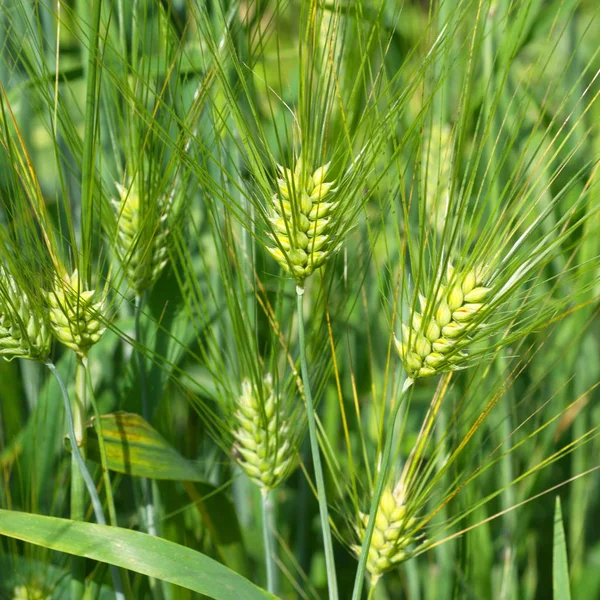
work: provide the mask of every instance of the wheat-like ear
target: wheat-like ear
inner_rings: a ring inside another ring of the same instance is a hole
[[[339,205],[333,197],[335,181],[326,181],[329,163],[311,171],[299,157],[293,171],[278,165],[280,173],[277,182],[277,192],[273,194],[271,207],[272,215],[270,219],[274,231],[269,235],[276,245],[267,249],[281,266],[295,278],[300,287],[305,279],[324,263],[333,251],[333,233]]]
[[[134,180],[128,187],[117,184],[120,197],[112,201],[116,211],[117,221],[116,250],[125,270],[127,280],[137,296],[142,296],[144,292],[151,288],[158,279],[167,262],[167,249],[166,245],[168,232],[167,221],[167,198],[162,196],[157,198],[157,205],[155,209],[143,214],[138,186]]]
[[[16,586],[13,591],[12,600],[50,600],[51,596],[49,593],[44,591],[34,583],[28,583],[27,586],[23,585]]]
[[[104,322],[105,298],[98,298],[96,290],[86,290],[77,269],[70,275],[64,274],[62,278],[56,278],[53,289],[46,294],[49,305],[49,318],[53,333],[60,342],[72,349],[81,357],[85,357],[90,348],[100,339],[106,329]]]
[[[396,347],[409,377],[413,379],[435,375],[463,367],[468,356],[467,349],[472,335],[481,327],[486,314],[489,298],[492,290],[484,285],[488,270],[484,267],[473,269],[465,273],[457,273],[449,266],[445,284],[440,284],[433,298],[420,297],[422,313],[413,313],[411,325],[402,324],[402,341],[395,339]]]
[[[41,361],[45,361],[50,354],[51,346],[51,336],[50,329],[46,321],[39,311],[35,309],[27,293],[18,286],[12,276],[0,266],[0,355],[9,360],[17,357]]]
[[[234,448],[234,455],[242,468],[251,479],[264,490],[272,489],[278,486],[289,474],[294,465],[296,452],[292,442],[290,424],[286,420],[281,399],[275,391],[271,375],[267,374],[264,379],[260,390],[255,388],[249,380],[242,381],[242,393],[238,398],[235,416],[239,426],[234,430],[235,443]]]
[[[377,510],[374,529],[368,554],[367,567],[373,585],[389,569],[405,560],[408,556],[407,547],[415,542],[409,533],[417,519],[407,515],[407,509],[400,489],[389,486],[383,491]],[[370,515],[360,512],[356,530],[362,544]],[[360,556],[362,548],[361,543],[353,546],[355,553]]]

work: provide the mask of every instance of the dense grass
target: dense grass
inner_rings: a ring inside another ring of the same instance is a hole
[[[263,598],[288,598],[529,599],[600,598],[599,474],[600,290],[600,201],[599,10],[594,0],[397,2],[393,0],[304,1],[9,0],[0,6],[0,354],[0,464],[0,598]],[[360,548],[366,534],[381,554],[386,531],[395,545],[377,573]],[[101,502],[93,504],[73,443],[78,443]],[[395,502],[397,527],[382,519],[384,503]],[[60,387],[64,382],[74,419],[71,431]]]

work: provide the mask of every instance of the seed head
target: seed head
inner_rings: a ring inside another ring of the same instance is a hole
[[[338,203],[333,198],[335,182],[326,181],[329,163],[318,168],[310,174],[305,167],[300,157],[293,171],[278,165],[280,176],[277,180],[277,191],[272,198],[272,215],[270,219],[273,226],[273,232],[270,236],[277,246],[268,248],[270,253],[286,271],[292,275],[300,287],[313,271],[323,265],[333,250],[333,226],[337,218]]]
[[[123,264],[128,281],[135,294],[140,296],[154,285],[168,261],[167,254],[167,199],[159,196],[157,209],[146,214],[141,211],[139,190],[135,180],[127,188],[116,183],[120,196],[112,201],[116,211],[117,219],[117,226],[116,247],[118,255]]]
[[[407,547],[416,540],[408,533],[417,519],[408,516],[404,501],[398,490],[393,490],[389,485],[383,492],[376,514],[374,529],[368,556],[367,569],[371,575],[374,584],[385,571],[408,558]],[[359,512],[359,522],[356,528],[359,539],[363,542],[370,515]],[[356,544],[353,549],[357,555],[360,555],[362,546]]]
[[[49,317],[52,330],[56,338],[83,358],[92,346],[98,341],[107,328],[103,323],[102,316],[105,310],[105,298],[98,299],[95,290],[86,290],[77,270],[70,275],[65,274],[62,279],[56,278],[54,287],[47,295],[49,306]]]
[[[292,443],[290,424],[286,422],[281,400],[274,390],[271,374],[267,374],[263,380],[262,390],[255,389],[249,380],[242,381],[242,393],[238,399],[236,413],[237,427],[234,431],[235,442],[234,447],[234,455],[242,468],[251,479],[264,490],[275,488],[286,478],[294,464],[295,450]]]
[[[50,600],[51,594],[46,593],[40,588],[36,585],[30,584],[26,586],[24,585],[16,586],[13,591],[13,595],[12,600]]]
[[[19,288],[13,277],[0,266],[0,355],[9,360],[16,357],[44,361],[50,353],[51,345],[51,335],[49,326],[41,312],[35,309],[30,297],[25,291]]]
[[[461,368],[468,356],[466,350],[472,335],[481,326],[486,314],[491,289],[483,284],[488,269],[478,268],[463,274],[457,273],[450,267],[447,272],[445,284],[441,284],[431,307],[424,297],[420,297],[422,314],[415,313],[412,318],[411,325],[402,325],[402,340],[395,339],[397,350],[404,364],[408,376],[413,379],[430,376]]]

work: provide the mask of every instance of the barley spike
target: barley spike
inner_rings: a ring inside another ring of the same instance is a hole
[[[166,208],[167,204],[166,198],[159,198],[156,212],[145,215],[141,213],[139,189],[135,181],[127,187],[116,184],[121,197],[112,200],[117,216],[117,224],[116,247],[117,253],[124,267],[127,280],[137,296],[141,296],[144,292],[152,287],[159,277],[168,261],[166,241],[168,233]]]
[[[262,398],[257,395],[261,392],[255,389],[249,380],[242,381],[242,392],[237,401],[237,408],[235,415],[237,427],[234,431],[235,440],[233,453],[241,467],[252,480],[263,489],[274,489],[286,478],[294,464],[295,450],[291,438],[291,429],[289,423],[285,421],[280,398],[274,391],[271,374],[267,374],[263,380]]]
[[[95,290],[86,290],[76,269],[71,275],[65,274],[62,279],[57,278],[53,289],[47,295],[49,306],[49,318],[53,333],[58,340],[82,357],[86,356],[88,351],[101,337],[106,329],[102,317],[105,307],[104,298],[97,300]]]
[[[302,287],[304,280],[325,262],[333,250],[333,226],[335,222],[338,203],[332,199],[335,182],[326,181],[329,163],[318,168],[309,175],[300,157],[293,171],[278,165],[280,177],[276,180],[278,191],[272,196],[272,215],[270,219],[273,227],[273,233],[269,235],[277,247],[268,247],[269,252],[282,267],[295,278],[298,285]]]
[[[464,274],[457,273],[449,266],[445,284],[440,284],[435,299],[431,302],[424,297],[420,297],[422,313],[414,313],[410,324],[402,324],[402,340],[395,339],[396,348],[402,360],[408,376],[413,379],[436,375],[440,373],[463,368],[468,355],[466,350],[473,334],[481,327],[486,314],[491,289],[483,284],[487,272],[487,268],[476,268]]]
[[[416,519],[408,516],[405,504],[398,489],[394,490],[389,485],[383,492],[377,511],[375,519],[375,526],[368,555],[367,568],[374,585],[385,571],[402,562],[408,557],[407,547],[415,541],[407,532],[415,523]],[[361,543],[364,538],[370,515],[359,512],[359,522],[356,528]],[[353,546],[354,552],[360,557],[362,546],[358,544]]]
[[[13,277],[0,266],[0,280],[1,284],[0,303],[0,355],[9,360],[17,357],[41,361],[45,361],[50,353],[51,345],[51,335],[49,326],[41,312],[36,311],[30,297],[23,290],[19,288]]]

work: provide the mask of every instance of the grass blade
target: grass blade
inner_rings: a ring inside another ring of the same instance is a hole
[[[566,542],[563,523],[560,497],[557,496],[555,505],[554,524],[553,559],[553,596],[554,600],[571,600]]]
[[[218,600],[269,600],[275,597],[226,567],[201,553],[166,540],[135,531],[13,511],[0,510],[0,534],[55,550],[111,564],[180,586]]]

